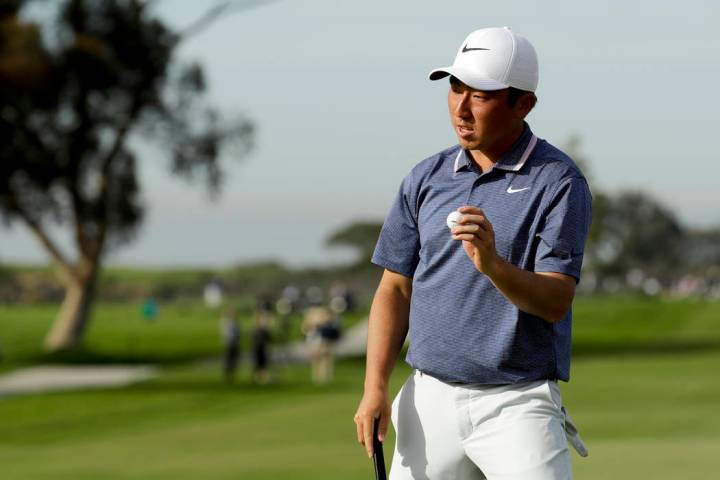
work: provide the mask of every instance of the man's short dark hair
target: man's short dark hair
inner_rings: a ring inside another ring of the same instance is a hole
[[[534,93],[529,91],[519,89],[514,87],[508,87],[508,104],[510,107],[514,107],[518,100],[524,95],[530,93]],[[451,75],[449,78],[449,82],[452,84],[458,83],[462,84],[463,82],[455,77]]]

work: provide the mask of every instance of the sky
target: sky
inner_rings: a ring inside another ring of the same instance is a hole
[[[244,159],[225,158],[228,175],[221,197],[212,202],[203,189],[170,177],[162,151],[142,146],[142,189],[148,212],[136,241],[107,256],[109,264],[135,266],[194,266],[227,267],[240,263],[275,260],[294,267],[335,264],[351,260],[352,251],[326,248],[325,239],[334,231],[356,220],[383,220],[402,179],[417,162],[457,142],[447,115],[447,83],[426,80],[431,69],[450,64],[467,33],[486,26],[508,26],[531,41],[538,52],[540,71],[537,106],[527,119],[536,134],[561,148],[572,135],[580,135],[593,190],[614,192],[625,189],[644,190],[674,211],[686,227],[720,226],[720,210],[715,200],[720,176],[720,161],[714,129],[720,99],[713,91],[720,82],[720,30],[716,28],[720,3],[709,0],[677,2],[654,0],[583,2],[560,0],[551,2],[409,1],[277,0],[224,17],[183,43],[177,60],[201,62],[207,75],[209,100],[229,118],[244,114],[257,126],[254,151]],[[42,263],[48,257],[20,224],[0,229],[0,261]],[[154,8],[158,16],[177,29],[188,26],[214,2],[191,0],[156,0]],[[71,245],[62,230],[52,231],[69,253]]]

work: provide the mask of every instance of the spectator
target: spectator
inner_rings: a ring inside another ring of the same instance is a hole
[[[152,297],[146,299],[143,303],[141,310],[142,315],[146,322],[153,322],[156,318],[158,314],[158,305],[156,300]]]
[[[269,368],[269,360],[268,349],[271,338],[270,327],[272,313],[262,309],[257,309],[255,317],[255,325],[252,337],[253,348],[254,370],[253,376],[255,383],[264,384],[268,383],[270,379]]]
[[[223,361],[223,375],[226,382],[231,383],[235,381],[235,372],[237,368],[240,357],[240,343],[241,331],[237,319],[237,314],[235,308],[227,308],[221,317],[220,322],[220,332],[223,343],[224,350]]]
[[[311,361],[312,379],[315,384],[325,384],[332,380],[334,369],[334,344],[340,337],[340,330],[339,319],[328,309],[324,307],[312,307],[306,311],[303,323],[302,330],[306,337],[309,357]]]
[[[221,284],[218,279],[211,279],[205,286],[203,292],[203,298],[206,305],[210,308],[216,308],[222,305],[223,299],[223,289]]]

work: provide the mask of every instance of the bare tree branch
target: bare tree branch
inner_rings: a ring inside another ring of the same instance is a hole
[[[108,192],[110,170],[113,161],[121,150],[130,131],[132,124],[133,116],[128,115],[118,129],[114,143],[101,163],[101,184],[100,197],[106,199]],[[102,253],[107,233],[108,221],[100,222],[100,229],[96,238],[92,249],[88,250],[87,256],[94,261],[97,261]],[[107,205],[107,200],[104,205]],[[107,210],[105,214],[107,217]]]
[[[46,232],[42,228],[18,203],[13,200],[15,210],[19,216],[27,225],[35,237],[39,240],[49,253],[58,268],[60,276],[64,282],[68,282],[72,280],[76,280],[77,276],[75,270]]]
[[[84,253],[86,244],[87,246],[87,237],[85,233],[84,225],[81,216],[81,211],[80,207],[82,200],[78,191],[75,185],[67,185],[67,189],[70,195],[73,214],[75,217],[74,227],[75,239],[79,252]]]
[[[117,156],[121,149],[129,132],[135,117],[127,116],[124,122],[119,127],[116,134],[115,141],[105,157],[101,163],[101,170],[103,181],[105,180],[113,161]],[[103,187],[105,187],[105,183],[103,183]]]

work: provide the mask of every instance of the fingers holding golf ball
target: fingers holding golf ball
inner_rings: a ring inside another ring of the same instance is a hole
[[[471,241],[473,236],[480,238],[488,238],[492,239],[494,244],[494,234],[491,224],[484,214],[482,210],[476,207],[466,206],[450,213],[447,218],[447,225],[454,237],[458,235],[458,239]]]
[[[462,241],[465,252],[480,272],[486,273],[491,264],[498,259],[495,246],[495,237],[492,225],[480,208],[469,206],[463,206],[448,216],[447,223],[453,239]]]
[[[448,216],[446,222],[448,228],[452,230],[455,227],[459,225],[459,221],[462,216],[460,212],[456,210],[457,211],[452,211]]]

